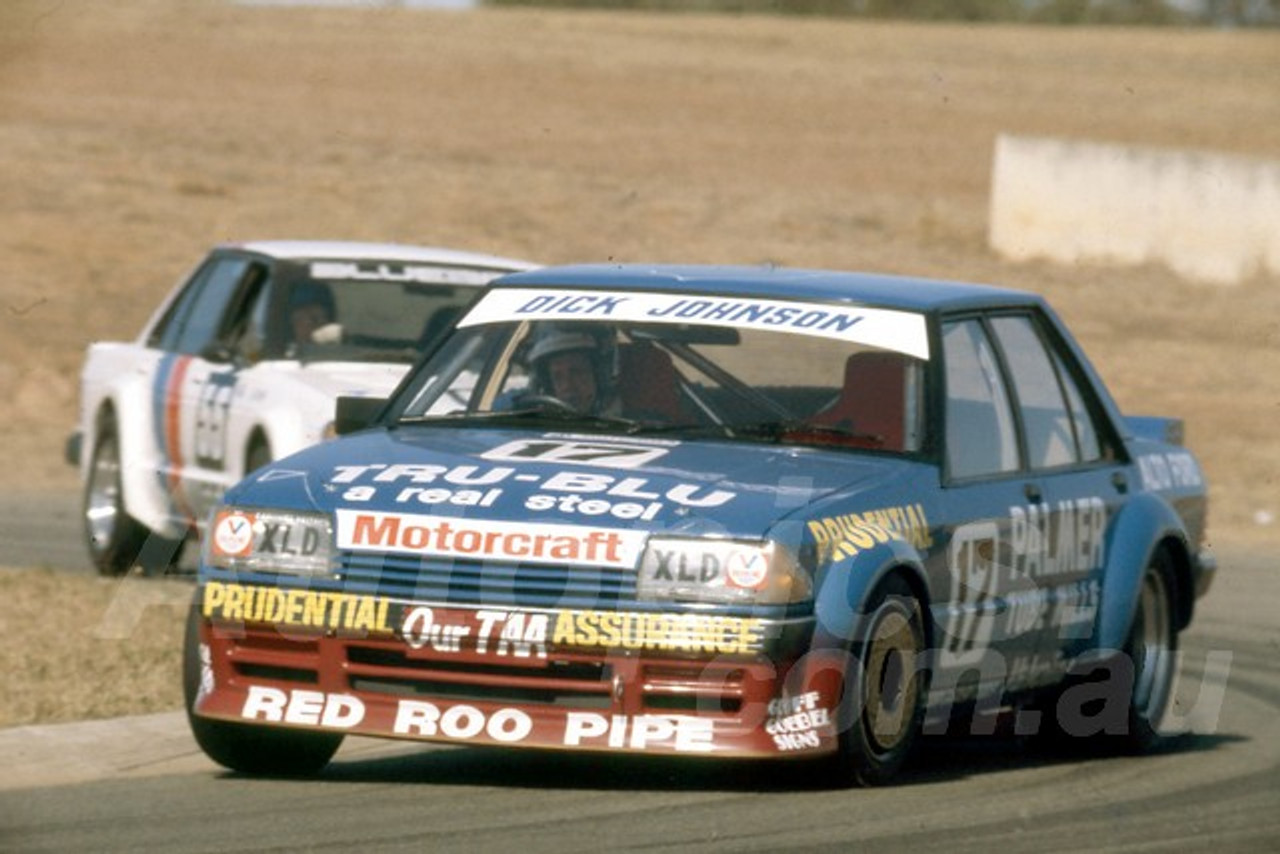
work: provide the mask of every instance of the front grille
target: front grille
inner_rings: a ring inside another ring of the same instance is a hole
[[[318,674],[313,670],[298,668],[255,664],[251,662],[243,662],[236,667],[237,673],[245,677],[268,680],[298,683],[313,685],[318,684]]]
[[[448,562],[402,555],[343,552],[340,559],[340,578],[347,592],[471,606],[548,607],[600,607],[634,602],[636,597],[636,578],[635,573],[606,568],[484,563],[458,560]]]
[[[726,667],[709,664],[674,665],[668,663],[645,666],[642,672],[643,705],[647,710],[710,714],[736,714],[741,710],[750,688],[746,671],[743,667]]]
[[[235,674],[245,677],[311,685],[319,684],[318,659],[319,646],[317,638],[286,637],[272,631],[268,632],[250,630],[243,632],[242,636],[228,639],[228,659]]]
[[[463,702],[511,703],[526,706],[556,706],[565,708],[698,715],[731,721],[767,703],[774,691],[774,666],[762,661],[731,663],[639,657],[611,661],[603,653],[569,652],[495,658],[465,647],[454,653],[407,648],[402,641],[318,636],[282,636],[272,629],[247,628],[237,637],[227,639],[228,663],[238,677],[289,685],[323,686],[326,691],[350,691],[408,698],[422,697]]]
[[[609,667],[597,661],[570,661],[557,658],[538,668],[500,664],[483,664],[472,661],[443,660],[439,659],[415,660],[401,650],[384,647],[366,647],[350,645],[347,655],[350,664],[380,667],[396,667],[419,671],[435,671],[445,673],[482,673],[489,676],[506,677],[526,677],[533,671],[556,678],[582,680],[597,682],[607,681],[609,677]]]
[[[452,659],[416,657],[400,648],[379,644],[347,643],[345,672],[352,690],[396,695],[446,697],[457,700],[528,703],[605,709],[611,704],[612,672],[610,666],[599,660],[583,657],[532,658],[521,664]]]

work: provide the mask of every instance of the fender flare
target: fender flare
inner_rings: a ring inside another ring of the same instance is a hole
[[[280,405],[275,405],[253,414],[252,418],[231,425],[227,438],[228,448],[227,471],[234,474],[228,484],[228,488],[247,474],[245,467],[249,450],[256,436],[261,436],[270,448],[273,459],[280,459],[312,445],[324,438],[322,433],[313,437],[309,433],[309,424],[302,414],[308,408],[287,401]],[[233,468],[232,456],[236,457]]]
[[[886,576],[896,572],[905,573],[909,584],[919,597],[923,613],[929,614],[928,587],[922,558],[913,546],[902,538],[892,537],[885,541],[827,566],[821,574],[814,605],[816,621],[814,647],[842,647],[855,637],[867,615],[865,605],[867,598]],[[927,645],[932,643],[932,627],[926,618],[925,627]]]
[[[1139,590],[1143,575],[1157,549],[1172,541],[1180,551],[1174,559],[1185,563],[1187,537],[1185,529],[1177,514],[1169,504],[1151,492],[1134,495],[1118,515],[1110,530],[1108,555],[1104,570],[1095,634],[1097,651],[1112,651],[1121,649],[1125,646],[1138,601]],[[1181,572],[1175,580],[1175,597],[1183,597]],[[1182,605],[1177,605],[1177,612],[1182,613]]]
[[[153,406],[150,387],[138,377],[131,376],[111,389],[99,400],[92,417],[92,433],[87,437],[88,445],[86,460],[90,460],[103,424],[105,413],[110,409],[115,426],[120,455],[122,503],[127,513],[148,529],[168,537],[178,537],[183,529],[175,520],[173,508],[159,481],[159,471],[162,454],[156,447],[150,414]]]

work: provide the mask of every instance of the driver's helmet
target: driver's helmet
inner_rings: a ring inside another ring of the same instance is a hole
[[[591,362],[597,389],[597,409],[603,409],[613,398],[616,384],[617,356],[614,329],[606,327],[579,325],[550,325],[536,332],[527,355],[527,360],[532,370],[534,391],[541,394],[553,394],[554,390],[550,376],[550,362],[552,357],[572,352],[584,352]]]
[[[322,309],[328,321],[336,320],[336,308],[334,295],[329,285],[319,281],[307,279],[293,283],[289,293],[288,306],[290,310],[304,306],[317,305]]]

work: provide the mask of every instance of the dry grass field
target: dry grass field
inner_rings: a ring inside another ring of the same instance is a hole
[[[555,262],[607,260],[770,263],[928,275],[1011,285],[1045,293],[1076,331],[1126,412],[1182,415],[1212,482],[1214,539],[1280,543],[1278,476],[1280,472],[1280,281],[1263,279],[1218,289],[1180,282],[1164,270],[1004,263],[985,247],[993,141],[1003,132],[1280,157],[1280,33],[1165,29],[1066,29],[528,10],[285,9],[175,0],[4,0],[0,19],[0,488],[73,488],[73,472],[61,462],[62,441],[76,418],[76,382],[82,350],[92,340],[133,337],[161,297],[213,242],[255,238],[351,238],[445,245]],[[173,621],[122,646],[134,663],[104,673],[147,671],[156,683],[128,684],[117,701],[100,682],[89,700],[45,700],[38,684],[66,668],[91,666],[98,643],[87,629],[114,595],[112,587],[35,572],[0,578],[0,617],[10,675],[26,660],[14,645],[74,647],[78,656],[40,658],[42,672],[16,677],[0,724],[145,710],[177,704]],[[161,665],[136,647],[156,642]]]

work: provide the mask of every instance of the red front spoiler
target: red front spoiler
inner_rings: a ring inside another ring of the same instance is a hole
[[[816,656],[804,656],[813,621],[768,622],[754,619],[749,626],[702,617],[661,621],[651,615],[616,615],[606,612],[463,609],[394,603],[378,619],[354,632],[339,618],[337,628],[228,620],[207,594],[200,629],[202,680],[194,711],[200,716],[231,721],[404,739],[576,750],[754,757],[828,753],[836,747],[833,699],[840,687],[836,668],[815,666]],[[695,634],[673,635],[676,628]]]

